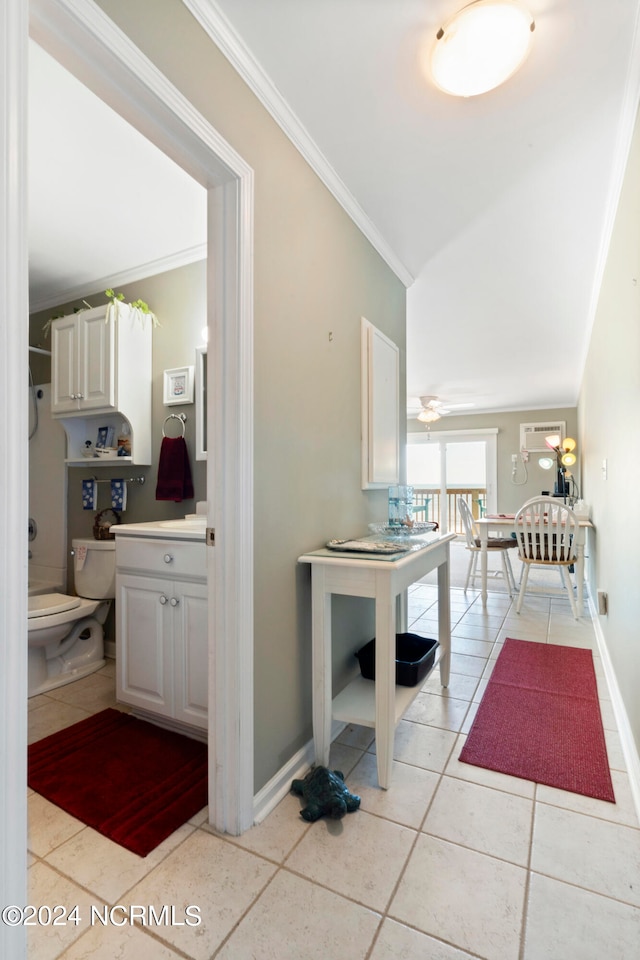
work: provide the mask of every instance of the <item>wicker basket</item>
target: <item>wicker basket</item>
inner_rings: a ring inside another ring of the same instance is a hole
[[[115,539],[115,534],[111,532],[111,527],[120,523],[120,514],[112,508],[108,508],[97,513],[94,520],[93,531],[94,540],[106,540]],[[112,517],[108,517],[109,513]]]

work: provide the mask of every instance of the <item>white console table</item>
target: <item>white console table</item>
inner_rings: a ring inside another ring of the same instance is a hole
[[[408,540],[406,552],[390,555],[340,553],[326,548],[300,556],[299,561],[311,564],[312,582],[312,637],[313,729],[316,763],[328,766],[332,719],[375,728],[378,782],[386,790],[390,784],[393,758],[394,736],[396,725],[420,690],[421,683],[413,687],[395,686],[395,638],[397,630],[397,599],[411,584],[438,568],[438,588],[439,646],[435,663],[439,665],[442,686],[448,686],[450,667],[450,619],[449,558],[450,542],[456,534],[439,535],[434,533]],[[375,682],[358,677],[333,699],[332,686],[331,598],[333,594],[372,598],[375,602],[375,629],[376,641]]]

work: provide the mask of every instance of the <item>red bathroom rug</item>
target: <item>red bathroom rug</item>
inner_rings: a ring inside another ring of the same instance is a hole
[[[28,746],[28,785],[35,791],[82,822],[134,853],[144,857],[172,833],[207,805],[207,745],[172,731],[168,731],[115,709],[108,709]]]
[[[459,760],[463,762],[605,801],[615,802],[599,705],[592,653],[585,649],[508,638],[499,656]]]

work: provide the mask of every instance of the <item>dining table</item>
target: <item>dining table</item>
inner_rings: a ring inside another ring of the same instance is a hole
[[[499,513],[489,515],[473,520],[479,532],[480,542],[481,576],[481,592],[482,606],[486,607],[487,603],[488,557],[488,541],[490,533],[494,533],[506,538],[515,532],[515,514]],[[576,562],[575,566],[576,586],[576,599],[578,611],[582,613],[584,593],[585,545],[588,533],[594,529],[592,521],[587,517],[578,517],[578,526],[576,536]]]

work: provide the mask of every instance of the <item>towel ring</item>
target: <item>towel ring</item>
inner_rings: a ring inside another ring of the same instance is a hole
[[[163,438],[166,438],[165,427],[167,423],[170,419],[176,419],[181,422],[182,432],[181,436],[184,438],[185,434],[185,424],[187,418],[185,414],[173,414],[168,415],[163,424],[162,433]]]

